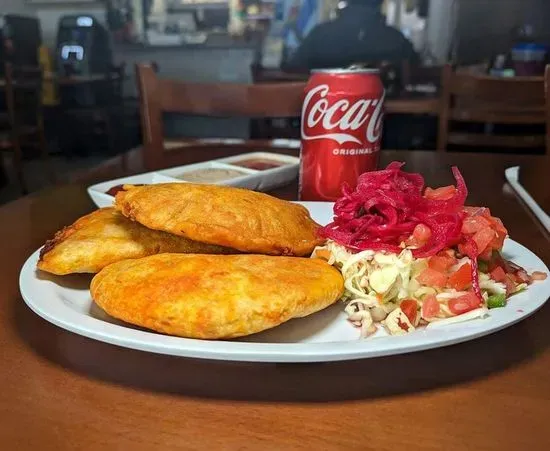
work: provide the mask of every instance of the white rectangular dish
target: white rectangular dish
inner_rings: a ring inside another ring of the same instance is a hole
[[[88,187],[87,191],[94,203],[100,208],[113,205],[114,196],[107,192],[117,186],[127,184],[148,184],[171,183],[207,183],[239,187],[259,191],[266,191],[289,183],[298,176],[299,158],[297,157],[267,152],[252,152],[210,161],[181,166],[102,182]],[[231,177],[213,181],[197,181],[195,177],[210,170],[210,174],[224,174]],[[277,165],[273,168],[259,169],[239,165],[251,162]]]

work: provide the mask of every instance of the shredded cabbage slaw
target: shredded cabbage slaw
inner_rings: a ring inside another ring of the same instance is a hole
[[[457,185],[433,189],[424,187],[424,180],[421,175],[402,171],[403,163],[393,162],[384,170],[366,173],[360,176],[356,189],[343,186],[343,195],[335,204],[333,222],[322,228],[320,234],[327,239],[326,244],[315,249],[311,257],[323,258],[340,270],[344,278],[346,310],[349,321],[361,330],[361,336],[366,337],[374,333],[380,323],[391,335],[402,335],[413,331],[421,325],[436,327],[486,317],[491,308],[504,307],[510,296],[525,289],[532,281],[545,279],[547,274],[537,273],[529,274],[522,268],[504,259],[501,252],[507,230],[499,219],[492,216],[488,208],[464,206],[468,191],[458,168],[452,168]]]
[[[317,247],[311,256],[324,258],[328,255],[328,263],[338,268],[343,273],[345,292],[342,299],[346,304],[345,310],[351,323],[361,329],[361,337],[366,337],[377,331],[377,324],[382,324],[391,335],[401,335],[412,331],[422,324],[432,326],[436,323],[443,325],[486,317],[489,311],[486,305],[459,315],[453,314],[448,305],[449,300],[464,296],[467,292],[449,288],[439,288],[423,285],[416,280],[417,276],[428,267],[428,258],[414,258],[410,249],[404,249],[398,254],[367,250],[356,253],[349,252],[344,246],[329,240],[325,246]],[[491,295],[507,293],[504,284],[492,280],[487,273],[479,273],[483,299],[487,300]],[[400,308],[400,303],[406,300],[415,300],[419,305],[420,309],[415,321],[411,322]],[[434,296],[439,305],[439,311],[434,317],[424,313],[423,304],[428,296]],[[470,261],[469,257],[464,257],[457,262],[458,267]],[[524,290],[528,284],[519,284],[516,291]]]

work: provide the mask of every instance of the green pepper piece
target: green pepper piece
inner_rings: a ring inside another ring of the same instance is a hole
[[[496,294],[489,296],[487,300],[487,306],[489,309],[505,307],[507,303],[505,294]]]

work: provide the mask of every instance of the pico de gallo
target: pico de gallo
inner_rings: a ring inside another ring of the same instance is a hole
[[[411,332],[421,325],[437,326],[486,316],[490,309],[504,307],[512,295],[525,289],[530,283],[547,278],[545,272],[530,273],[503,257],[502,249],[508,233],[501,220],[493,216],[488,208],[465,206],[468,191],[462,175],[456,167],[451,168],[457,184],[433,189],[424,185],[424,178],[419,174],[402,171],[403,163],[393,162],[386,169],[362,174],[355,189],[344,185],[342,197],[335,203],[333,221],[319,231],[326,240],[326,244],[315,249],[313,257],[325,259],[340,270],[345,280],[344,300],[349,321],[361,329],[361,336],[366,337],[375,332],[381,323],[391,335],[401,335]]]

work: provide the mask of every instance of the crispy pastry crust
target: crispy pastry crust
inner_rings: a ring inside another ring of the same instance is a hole
[[[112,316],[132,324],[168,334],[201,339],[219,339],[239,337],[259,332],[276,326],[293,318],[304,317],[327,307],[339,299],[343,292],[343,280],[340,272],[322,260],[287,257],[275,257],[260,255],[201,255],[161,254],[140,259],[123,261],[107,267],[94,277],[91,286],[92,297],[99,306]]]
[[[196,241],[238,249],[243,252],[276,255],[309,256],[315,247],[324,241],[317,236],[318,226],[311,218],[306,208],[262,193],[232,187],[183,183],[171,183],[136,187],[128,186],[116,196],[115,206],[123,215],[144,225],[149,228],[183,236]]]
[[[186,253],[230,253],[236,251],[221,247],[200,243],[163,232],[148,229],[140,224],[129,220],[112,207],[97,210],[79,219],[71,225],[62,229],[55,234],[54,238],[46,242],[40,253],[38,268],[44,271],[59,275],[64,275],[72,273],[96,273],[109,264],[125,259],[138,258],[165,252]]]

